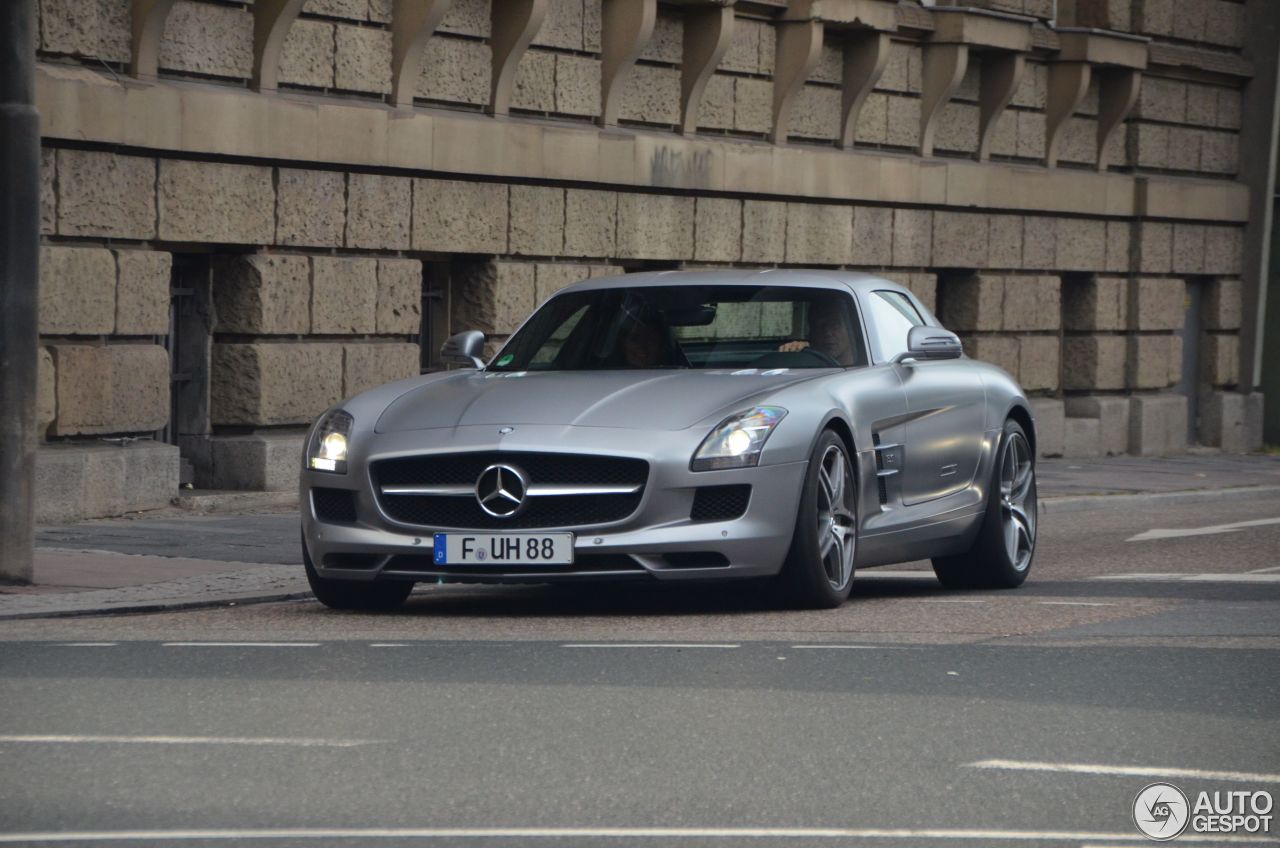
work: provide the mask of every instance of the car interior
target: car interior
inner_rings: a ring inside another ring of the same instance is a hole
[[[548,301],[510,341],[494,361],[493,369],[539,371],[641,369],[793,369],[858,367],[869,362],[852,296],[833,290],[780,287],[690,287],[686,286],[603,290],[565,293]]]

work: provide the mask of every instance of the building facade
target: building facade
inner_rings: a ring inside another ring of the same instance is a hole
[[[1010,370],[1034,398],[1045,455],[1169,454],[1200,444],[1238,452],[1260,445],[1264,397],[1258,392],[1265,294],[1250,202],[1272,192],[1249,176],[1261,149],[1274,180],[1276,5],[1263,0],[969,0],[962,6],[871,0],[38,0],[38,103],[43,123],[39,516],[49,522],[164,505],[188,479],[199,489],[292,489],[306,426],[321,410],[364,388],[434,367],[449,332],[480,328],[497,344],[542,299],[574,279],[644,269],[719,266],[814,266],[875,271],[909,286],[963,337],[968,353]]]

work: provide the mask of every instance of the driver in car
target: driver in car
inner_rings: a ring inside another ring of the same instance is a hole
[[[662,366],[666,346],[664,329],[654,321],[639,320],[632,323],[626,331],[621,343],[622,359],[628,368],[652,368]]]
[[[779,352],[789,353],[800,352],[808,348],[826,354],[844,367],[854,363],[848,330],[845,326],[840,312],[836,310],[815,310],[811,304],[809,315],[810,339],[788,341],[779,346]]]

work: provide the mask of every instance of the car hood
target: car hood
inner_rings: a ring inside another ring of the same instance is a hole
[[[741,371],[704,371],[484,372],[464,371],[436,380],[403,394],[388,405],[376,424],[376,432],[383,433],[480,425],[560,425],[677,430],[687,428],[710,415],[779,388],[829,373],[827,369],[779,370],[764,372],[749,369]]]

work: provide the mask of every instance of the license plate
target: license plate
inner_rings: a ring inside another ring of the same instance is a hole
[[[434,538],[434,561],[436,565],[504,566],[513,565],[568,565],[573,563],[574,534],[570,533],[524,534],[487,534],[435,533]]]

